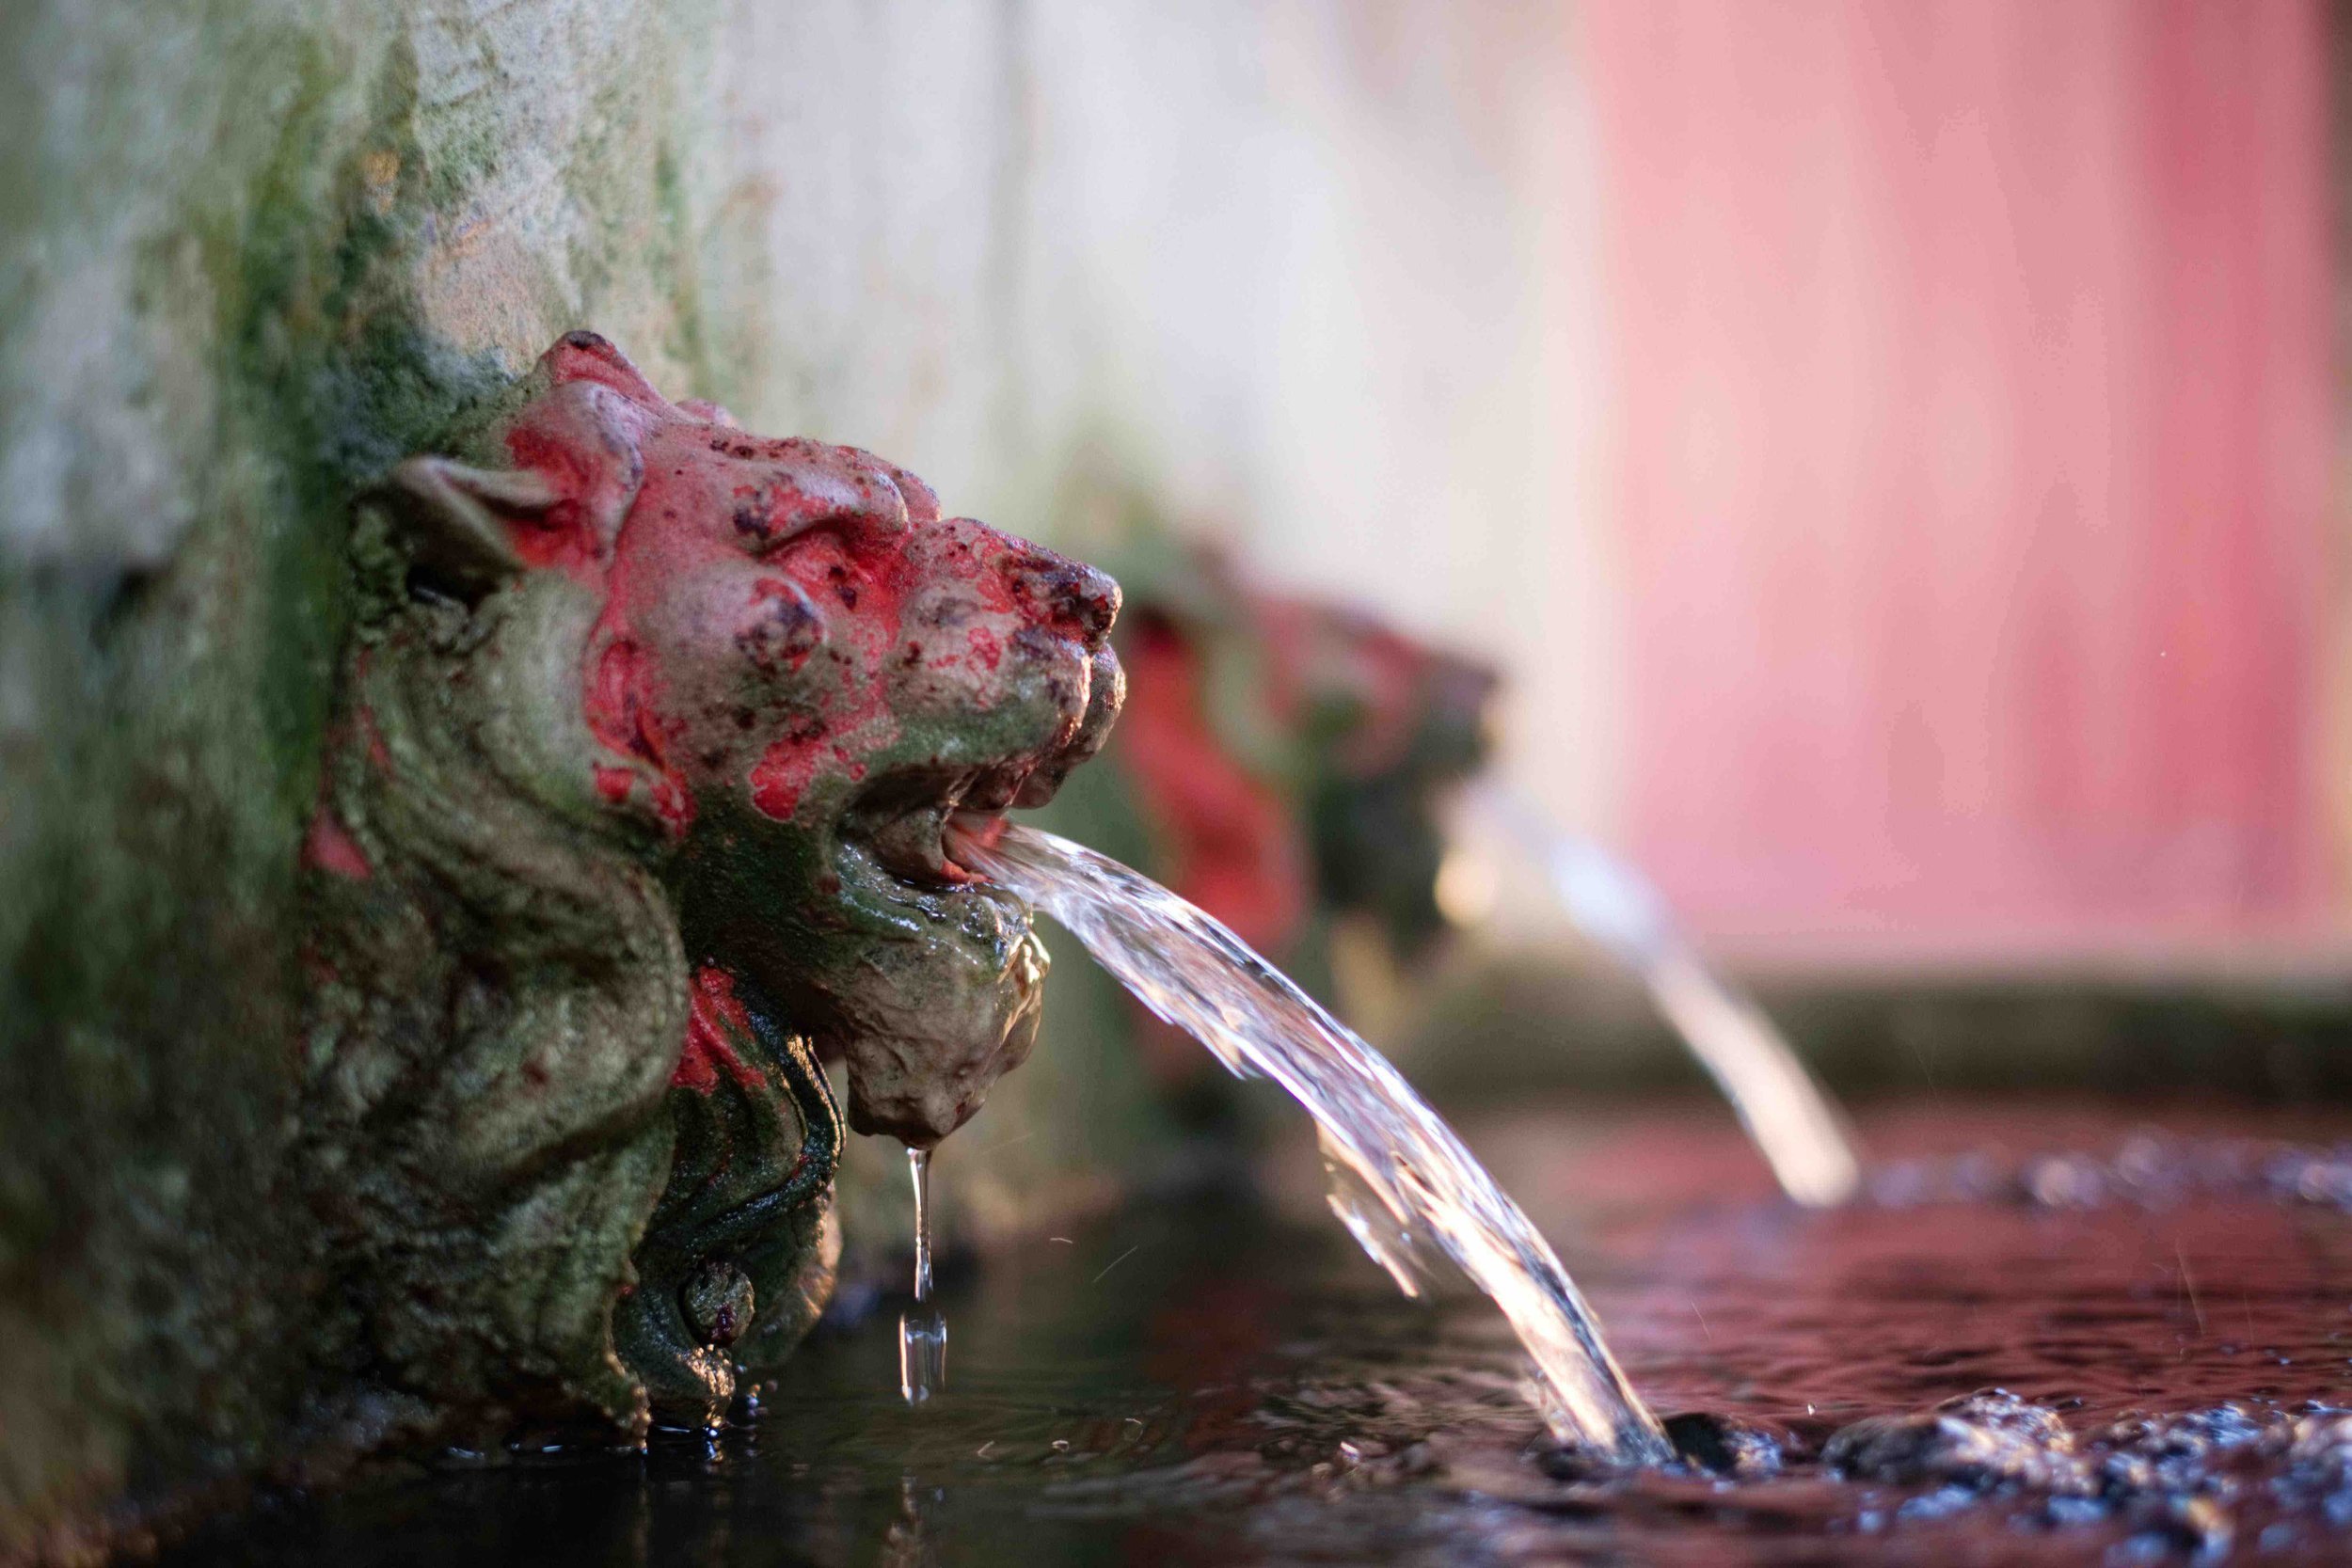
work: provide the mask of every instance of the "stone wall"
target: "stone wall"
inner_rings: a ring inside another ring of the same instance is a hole
[[[0,184],[0,752],[6,766],[0,946],[8,960],[0,1084],[0,1544],[114,1497],[250,1465],[287,1402],[278,1304],[301,1299],[298,1239],[265,1199],[288,1128],[294,1074],[294,870],[344,612],[341,546],[352,490],[500,386],[553,330],[584,318],[638,340],[674,378],[707,378],[698,212],[709,209],[713,15],[666,22],[627,7],[516,7],[492,15],[263,4],[13,8],[4,23],[6,182]]]

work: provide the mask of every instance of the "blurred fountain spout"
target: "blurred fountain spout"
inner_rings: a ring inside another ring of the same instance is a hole
[[[1583,934],[1606,949],[1641,977],[1656,1005],[1723,1091],[1788,1196],[1804,1205],[1828,1207],[1850,1199],[1859,1183],[1859,1163],[1847,1122],[1761,1007],[1705,964],[1676,927],[1662,898],[1638,871],[1591,840],[1555,829],[1522,800],[1490,784],[1471,793],[1471,810],[1499,834],[1538,860],[1562,909]]]

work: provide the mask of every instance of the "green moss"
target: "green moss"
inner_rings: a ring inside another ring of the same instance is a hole
[[[0,438],[35,442],[108,401],[146,423],[183,525],[159,561],[115,548],[108,473],[69,488],[62,519],[0,499],[0,880],[12,891],[0,916],[0,1554],[126,1488],[155,1493],[245,1464],[285,1432],[297,1376],[278,1351],[303,1225],[270,1202],[291,1115],[301,934],[294,904],[299,845],[316,791],[336,658],[351,611],[343,550],[353,495],[404,455],[434,447],[505,394],[522,363],[514,344],[461,346],[433,315],[426,284],[452,232],[539,129],[528,107],[548,82],[501,80],[464,102],[427,103],[412,29],[481,30],[414,6],[227,1],[135,8],[8,8],[0,144],[1,387],[38,387],[53,369],[24,358],[40,313],[68,293],[77,258],[133,258],[117,321],[125,363],[76,371],[75,404],[25,413]],[[696,37],[675,20],[643,24],[619,55],[540,64],[596,77],[604,95],[578,179],[596,261],[569,300],[542,285],[545,338],[617,306],[636,319],[679,319],[670,346],[693,366],[707,354],[691,275],[691,189],[647,124],[671,100],[630,95]],[[65,55],[84,69],[87,103],[25,62]]]

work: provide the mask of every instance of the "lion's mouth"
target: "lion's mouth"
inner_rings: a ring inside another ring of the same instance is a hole
[[[838,966],[803,989],[802,1013],[820,1049],[849,1061],[850,1126],[928,1147],[970,1119],[997,1076],[1020,1064],[1035,1037],[1047,959],[1025,900],[976,870],[972,848],[1003,831],[1001,813],[1047,803],[1070,772],[1100,749],[1120,705],[1124,684],[1112,653],[1094,649],[1083,679],[1073,682],[1059,663],[992,715],[986,750],[972,726],[939,736],[939,748],[871,768],[836,819],[808,936],[837,955]]]
[[[944,781],[909,777],[886,781],[866,794],[845,825],[845,835],[862,845],[880,867],[901,881],[930,892],[958,890],[983,879],[961,859],[961,844],[974,840],[985,846],[1004,830],[1006,806],[1036,803],[1023,795],[1032,769],[1007,767]]]
[[[842,821],[842,832],[891,878],[928,895],[970,890],[987,879],[959,856],[960,840],[990,844],[1003,831],[1005,810],[1042,806],[1051,800],[1069,773],[1101,749],[1120,705],[1124,684],[1112,655],[1105,648],[1094,655],[1094,675],[1077,719],[1058,743],[1041,751],[1021,751],[973,766],[953,769],[935,763],[900,768],[867,783]]]
[[[951,803],[943,802],[890,817],[857,833],[882,867],[900,880],[925,888],[955,888],[969,880],[969,873],[949,855],[946,841],[947,825],[956,809]]]

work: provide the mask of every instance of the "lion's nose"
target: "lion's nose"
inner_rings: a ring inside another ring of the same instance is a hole
[[[1007,563],[1008,576],[1033,621],[1055,632],[1080,641],[1089,652],[1100,651],[1106,643],[1122,598],[1119,584],[1105,573],[1039,546],[1029,546]]]

